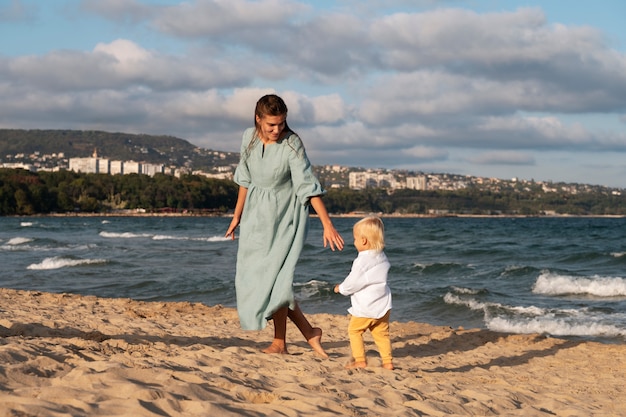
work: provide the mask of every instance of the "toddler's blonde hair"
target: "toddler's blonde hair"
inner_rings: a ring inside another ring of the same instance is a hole
[[[370,245],[370,249],[377,251],[381,251],[385,248],[384,229],[384,225],[381,219],[376,216],[367,216],[356,223],[353,229],[356,235],[366,237]]]

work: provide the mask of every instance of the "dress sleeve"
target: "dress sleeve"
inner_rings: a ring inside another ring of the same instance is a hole
[[[251,177],[250,172],[248,166],[248,157],[251,150],[251,142],[254,137],[254,128],[249,128],[244,132],[240,149],[240,161],[237,167],[233,178],[235,183],[243,187],[248,188],[251,183]]]
[[[324,195],[326,192],[322,187],[319,181],[315,176],[311,165],[301,140],[296,134],[292,134],[288,139],[288,143],[290,148],[289,155],[289,162],[294,190],[299,202],[304,205],[308,204],[310,198],[316,196]]]

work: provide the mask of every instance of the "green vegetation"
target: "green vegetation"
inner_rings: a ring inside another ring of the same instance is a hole
[[[104,213],[120,210],[142,209],[151,212],[185,211],[207,213],[224,213],[234,208],[237,195],[237,187],[232,181],[207,178],[202,176],[188,175],[179,178],[169,175],[158,174],[153,177],[137,174],[124,175],[82,174],[67,171],[34,173],[19,169],[0,169],[0,215],[26,215],[75,212]],[[544,192],[540,187],[508,188],[498,192],[472,187],[457,191],[432,191],[398,190],[391,192],[385,189],[376,188],[359,191],[346,188],[330,189],[324,199],[329,213],[342,214],[353,212],[373,212],[387,214],[423,214],[446,215],[464,214],[483,215],[530,215],[559,214],[584,215],[626,215],[626,196],[620,194],[592,192],[580,193]]]
[[[120,175],[92,174],[81,174],[68,171],[34,173],[19,169],[0,169],[0,215],[26,215],[77,212],[102,213],[126,209],[143,209],[150,212],[169,211],[184,211],[222,213],[233,207],[236,201],[237,187],[232,181],[219,180],[200,176],[188,175],[178,178],[170,175],[158,174],[153,177],[138,174]]]
[[[529,191],[512,189],[494,192],[477,188],[469,188],[456,191],[433,191],[399,190],[389,193],[383,189],[368,189],[361,191],[346,189],[334,189],[329,191],[325,199],[328,210],[333,213],[343,213],[356,211],[394,214],[473,215],[544,215],[548,214],[591,215],[626,215],[626,196],[593,192],[573,194],[553,192],[547,193],[539,189]]]

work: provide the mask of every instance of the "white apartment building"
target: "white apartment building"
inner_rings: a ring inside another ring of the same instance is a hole
[[[109,174],[109,160],[95,157],[89,157],[87,158],[70,158],[69,163],[69,170],[71,171],[83,173],[98,173]]]
[[[351,172],[349,175],[349,188],[358,190],[368,188],[374,188],[378,187],[389,188],[398,188],[397,180],[393,174],[372,172]]]
[[[87,158],[69,158],[69,170],[71,171],[83,173],[98,173],[98,158],[89,157]]]
[[[133,161],[124,161],[123,164],[123,170],[124,174],[128,174],[135,173],[137,174],[142,173],[142,166],[140,163]]]
[[[22,169],[30,171],[36,171],[35,167],[31,164],[27,164],[23,163],[19,162],[21,163],[1,163],[0,167],[4,168],[17,169]]]
[[[427,188],[427,178],[424,174],[419,176],[413,177],[407,177],[406,180],[406,187],[407,189],[418,190],[426,190]]]
[[[164,165],[160,164],[143,163],[145,164],[141,164],[141,173],[142,173],[146,175],[153,176],[158,173],[164,173]]]
[[[115,160],[114,161],[110,161],[109,166],[109,173],[112,175],[120,174],[124,174],[124,161]]]
[[[69,163],[69,170],[76,172],[87,173],[118,174],[130,174],[134,173],[152,176],[156,174],[165,172],[163,164],[158,164],[142,163],[131,161],[111,161],[107,159],[93,157],[88,158],[70,158]]]

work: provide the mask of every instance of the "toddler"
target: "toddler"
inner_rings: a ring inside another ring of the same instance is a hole
[[[353,228],[354,244],[358,252],[358,257],[353,262],[351,272],[342,283],[335,286],[334,292],[347,296],[351,296],[351,307],[347,310],[351,315],[348,331],[354,362],[345,367],[350,368],[363,368],[367,366],[363,336],[364,331],[370,330],[381,356],[383,368],[393,370],[391,342],[389,332],[389,321],[392,304],[391,292],[387,284],[387,276],[390,264],[384,252],[384,226],[382,220],[375,216],[368,216],[357,222]]]

